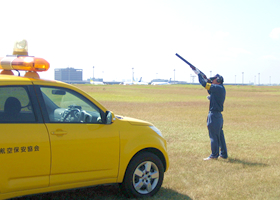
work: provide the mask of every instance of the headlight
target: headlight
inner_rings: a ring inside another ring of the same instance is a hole
[[[163,137],[163,136],[160,130],[154,126],[149,126],[152,130],[156,132],[159,136]]]

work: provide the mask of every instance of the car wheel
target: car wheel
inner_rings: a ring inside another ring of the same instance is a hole
[[[132,159],[127,168],[123,182],[121,185],[121,189],[124,194],[128,197],[143,197],[152,196],[157,193],[161,186],[163,181],[164,175],[164,170],[163,165],[160,159],[154,154],[148,152],[144,152],[137,155]]]

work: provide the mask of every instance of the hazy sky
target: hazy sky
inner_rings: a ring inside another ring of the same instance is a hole
[[[1,21],[0,56],[4,56],[12,53],[14,41],[22,38],[27,39],[29,47],[29,55],[41,57],[49,61],[51,66],[50,71],[41,73],[41,78],[54,79],[54,69],[70,67],[83,69],[83,79],[92,78],[94,65],[94,78],[102,78],[106,81],[117,80],[115,81],[131,80],[133,67],[135,80],[141,78],[147,82],[155,78],[174,79],[174,68],[176,80],[191,82],[190,75],[194,75],[190,68],[174,54],[179,54],[202,71],[208,76],[218,73],[223,75],[226,83],[242,83],[242,72],[244,72],[244,83],[252,82],[258,84],[260,79],[260,84],[280,83],[280,0],[274,0],[137,0],[94,0],[64,1],[60,0],[52,1],[28,0],[12,1],[1,1],[0,23]]]

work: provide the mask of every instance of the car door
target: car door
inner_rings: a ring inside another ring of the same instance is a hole
[[[43,122],[38,103],[34,93],[34,87],[25,85],[16,85],[10,86],[0,85],[0,156],[0,192],[2,193],[46,187],[49,187],[50,163],[50,144],[47,130]]]
[[[69,89],[60,87],[38,86],[38,91],[41,92],[44,105],[46,124],[50,135],[52,155],[52,161],[50,181],[50,185],[57,185],[101,179],[116,178],[118,173],[119,159],[119,132],[114,128],[113,124],[104,124],[102,121],[102,111],[92,102],[79,93]]]

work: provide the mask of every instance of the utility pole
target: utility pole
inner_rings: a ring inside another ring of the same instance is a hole
[[[194,82],[194,78],[197,76],[195,75],[191,75],[192,81],[193,84]]]
[[[93,68],[93,79],[92,79],[94,82],[94,65]]]
[[[132,68],[132,83],[134,80],[134,68]]]

